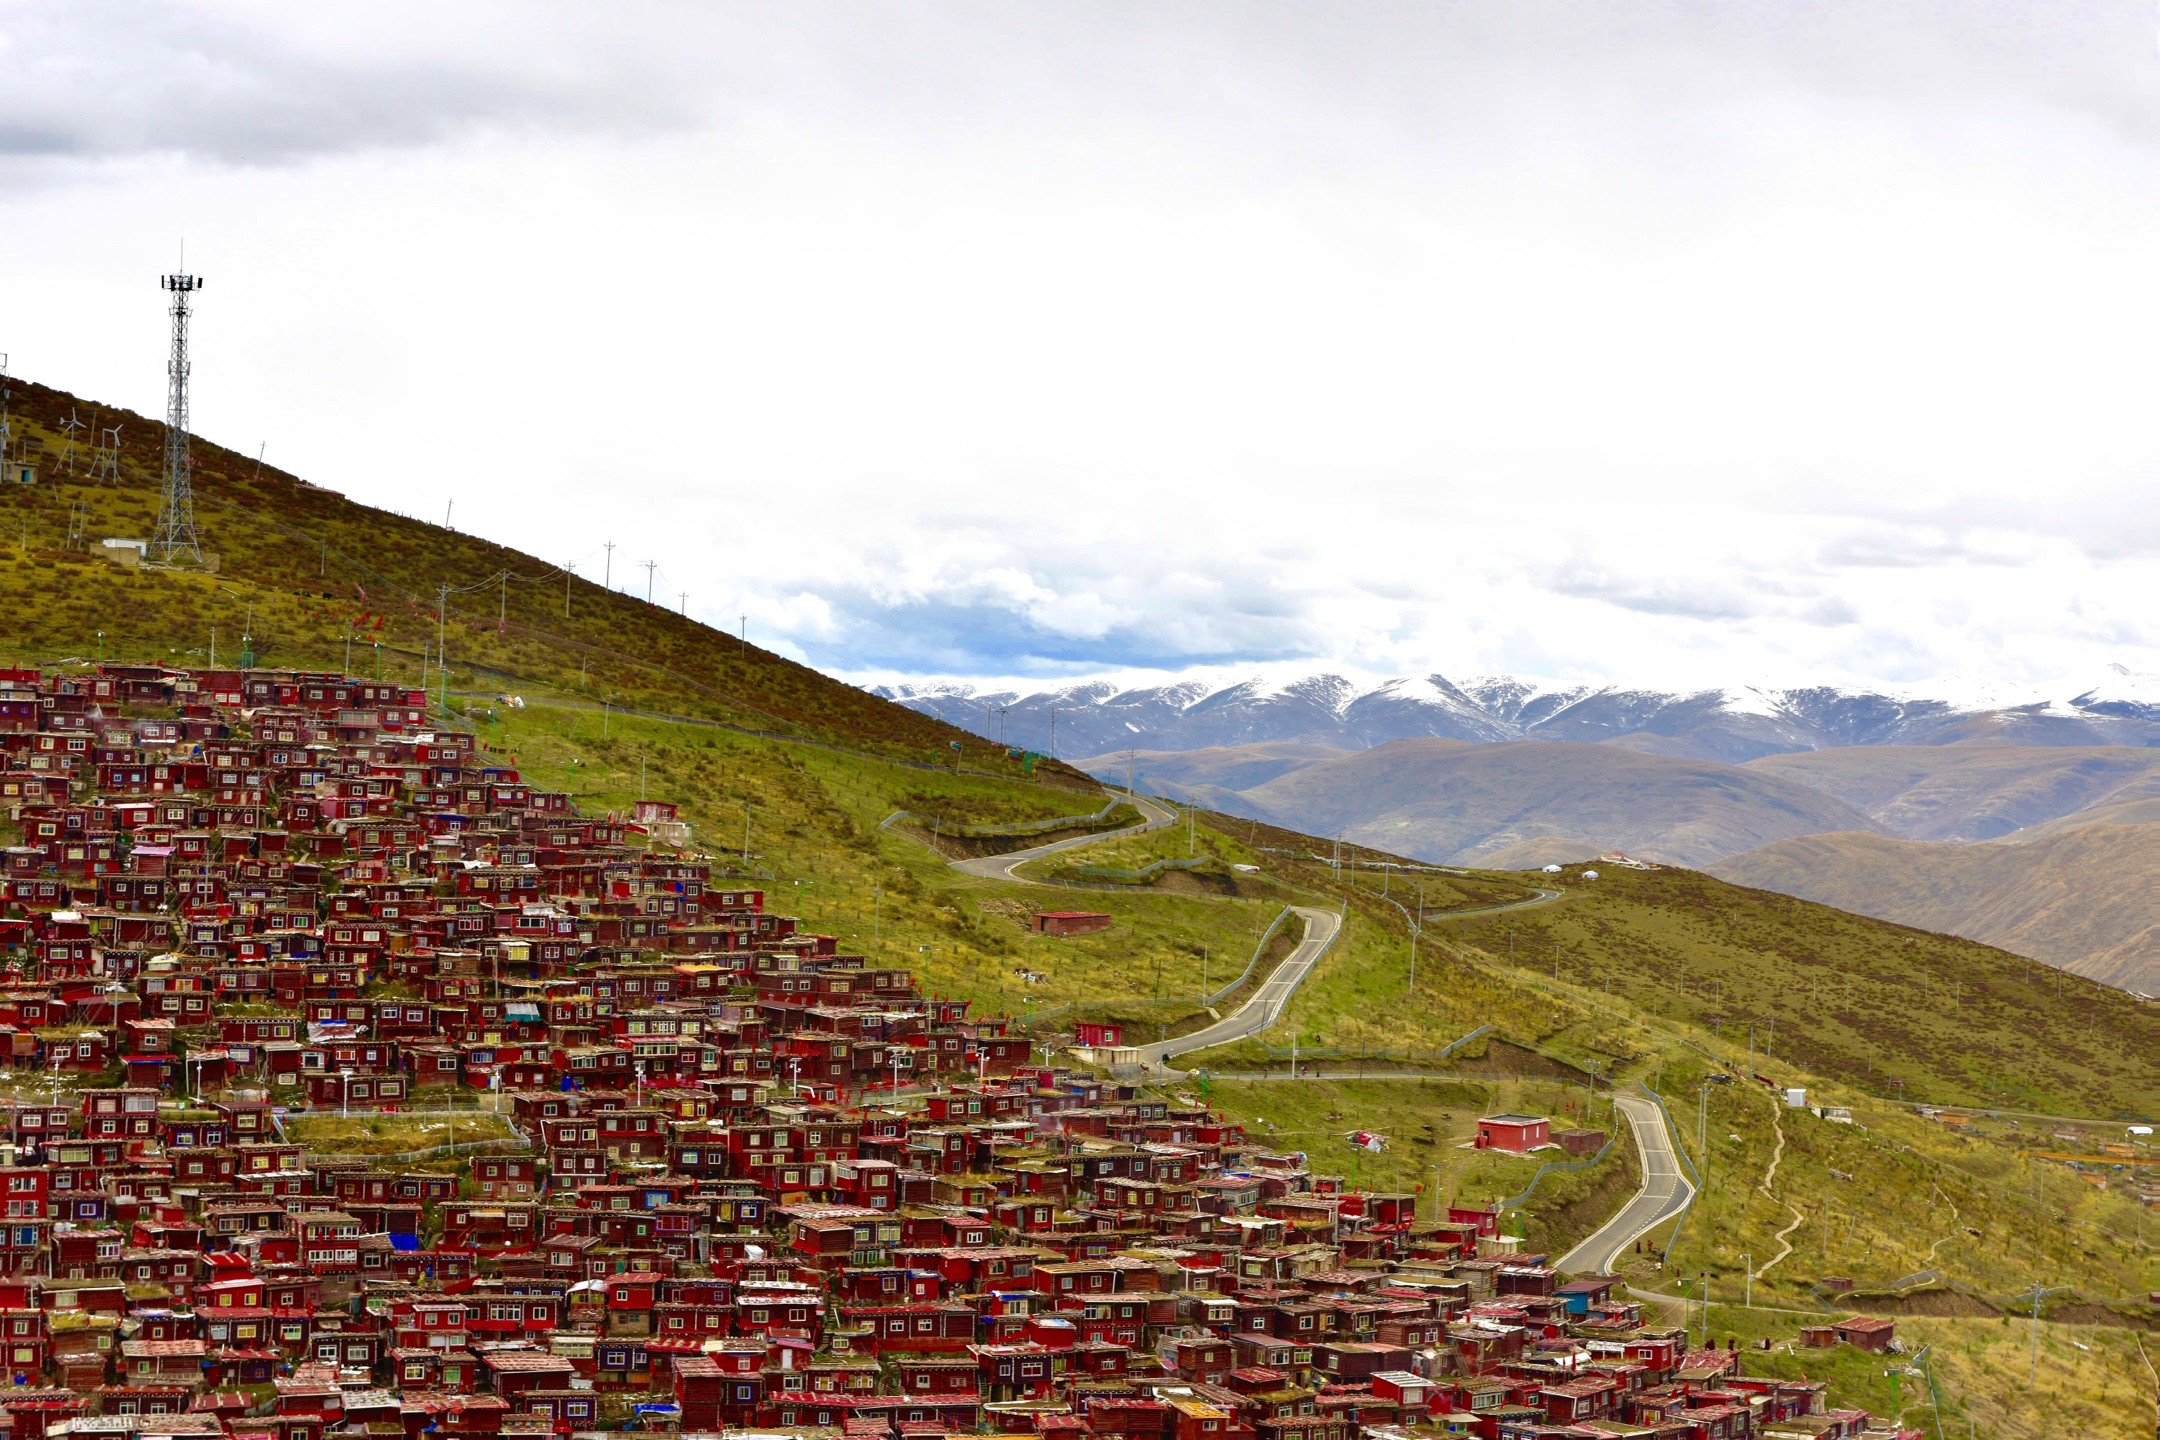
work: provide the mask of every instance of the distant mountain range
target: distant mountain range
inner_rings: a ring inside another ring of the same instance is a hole
[[[1999,944],[2143,994],[2160,988],[2160,679],[2115,668],[2091,683],[2035,690],[1950,683],[1898,689],[1815,686],[1668,691],[1618,685],[1557,687],[1505,675],[1454,681],[1437,675],[1358,684],[1338,674],[1128,688],[1098,682],[1027,694],[947,684],[885,687],[876,693],[1014,745],[1049,751],[1055,716],[1055,753],[1104,780],[1241,815],[1430,861],[1504,869],[1581,860],[1612,849],[1892,920]]]
[[[1541,740],[1604,743],[1671,757],[1738,764],[1770,755],[1854,746],[1937,745],[1976,741],[2032,746],[2160,745],[2160,678],[2112,667],[2091,683],[2043,689],[1953,682],[1903,688],[1729,687],[1682,692],[1622,685],[1562,686],[1508,675],[1455,680],[1436,674],[1361,684],[1334,672],[1221,684],[1196,679],[1133,689],[1096,681],[1033,693],[942,682],[877,686],[873,693],[992,738],[1066,757],[1099,756],[1122,749],[1186,750],[1268,743],[1299,743],[1356,751],[1402,739],[1441,738],[1477,743]]]

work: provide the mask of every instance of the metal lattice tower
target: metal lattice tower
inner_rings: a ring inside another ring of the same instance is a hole
[[[172,339],[168,365],[168,401],[162,501],[157,527],[145,558],[153,563],[170,566],[200,566],[203,562],[192,508],[192,466],[189,445],[188,382],[191,368],[188,353],[189,296],[205,284],[201,278],[183,273],[161,276],[161,288],[171,294]]]

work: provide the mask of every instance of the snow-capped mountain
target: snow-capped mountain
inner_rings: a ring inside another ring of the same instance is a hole
[[[2160,678],[2116,666],[2090,683],[2043,687],[1949,680],[1890,689],[1828,685],[1723,687],[1684,692],[1624,685],[1559,685],[1507,675],[1452,679],[1434,673],[1361,682],[1332,671],[1223,681],[1196,679],[1129,687],[1099,680],[1044,691],[980,690],[960,681],[873,686],[874,693],[1004,742],[1082,759],[1127,749],[1178,750],[1291,741],[1356,750],[1407,737],[1441,737],[1477,743],[1538,739],[1614,743],[1649,752],[1736,763],[1772,754],[1859,745],[1936,744],[1975,740],[2041,745],[2160,744]]]

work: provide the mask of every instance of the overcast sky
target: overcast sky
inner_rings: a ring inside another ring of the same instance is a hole
[[[1930,4],[882,4],[0,3],[0,342],[14,374],[159,414],[165,320],[156,280],[180,247],[208,283],[197,316],[196,428],[364,500],[486,533],[597,577],[610,539],[616,585],[655,596],[844,675],[1040,676],[1263,663],[1657,681],[2083,676],[2110,662],[2159,671],[2160,70],[2150,5]]]

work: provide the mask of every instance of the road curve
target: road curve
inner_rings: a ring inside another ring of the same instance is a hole
[[[1484,916],[1540,906],[1563,898],[1565,891],[1534,886],[1536,892],[1532,898],[1469,908],[1460,910],[1426,912],[1423,923],[1430,924],[1457,919]]]
[[[1292,994],[1335,937],[1342,921],[1336,911],[1293,905],[1292,909],[1305,923],[1305,936],[1291,955],[1281,962],[1253,996],[1229,1016],[1202,1031],[1136,1048],[1141,1063],[1160,1066],[1168,1057],[1251,1036],[1272,1025]],[[1146,797],[1126,796],[1145,818],[1142,824],[1100,835],[1077,837],[1011,853],[948,862],[952,868],[975,877],[1021,883],[1039,883],[1014,873],[1017,866],[1060,851],[1161,828],[1177,821],[1176,812]]]
[[[1143,823],[1096,835],[1085,835],[1013,852],[949,862],[953,869],[980,878],[1028,883],[1026,879],[1013,873],[1014,868],[1029,861],[1065,850],[1162,828],[1176,822],[1176,812],[1146,797],[1129,795],[1124,798],[1143,814]]]
[[[1659,1107],[1653,1101],[1634,1096],[1616,1095],[1616,1105],[1629,1122],[1642,1164],[1642,1185],[1636,1196],[1603,1226],[1559,1260],[1556,1268],[1577,1275],[1611,1273],[1611,1264],[1620,1251],[1659,1224],[1682,1212],[1694,1196],[1694,1188],[1682,1173]]]
[[[1341,925],[1337,911],[1295,905],[1290,909],[1305,921],[1305,936],[1291,955],[1283,960],[1249,1000],[1230,1015],[1204,1030],[1135,1048],[1140,1063],[1157,1066],[1172,1056],[1238,1040],[1258,1033],[1276,1021],[1290,997],[1334,939]]]

